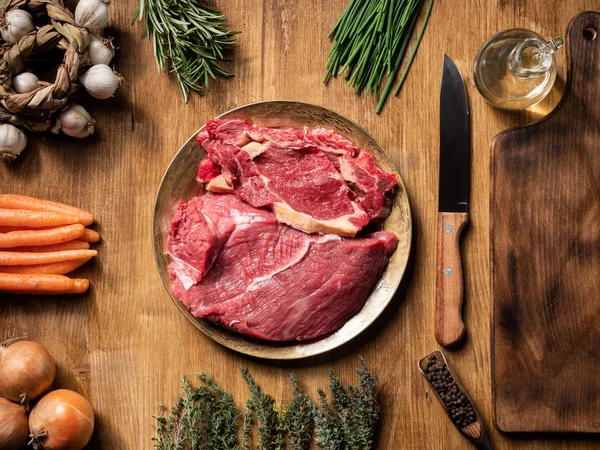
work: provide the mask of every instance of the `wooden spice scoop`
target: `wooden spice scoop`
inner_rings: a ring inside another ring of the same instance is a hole
[[[494,450],[482,422],[480,416],[473,403],[449,366],[443,352],[435,351],[428,355],[419,362],[419,369],[436,395],[439,401],[454,425],[464,437],[468,439],[475,447],[481,450]]]

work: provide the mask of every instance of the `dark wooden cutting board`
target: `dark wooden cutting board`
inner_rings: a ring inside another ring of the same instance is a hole
[[[566,43],[568,67],[567,84],[563,100],[551,114],[536,124],[504,131],[496,137],[492,145],[491,223],[492,311],[492,383],[495,418],[498,429],[507,432],[600,432],[600,35],[600,13],[584,12],[573,18],[567,30]]]

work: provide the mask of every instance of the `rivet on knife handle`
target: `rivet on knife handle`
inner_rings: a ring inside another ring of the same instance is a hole
[[[464,296],[464,282],[460,244],[461,233],[468,220],[468,213],[438,212],[437,238],[436,279],[435,335],[436,339],[440,345],[450,346],[458,342],[464,334],[465,328],[462,318],[462,308]]]

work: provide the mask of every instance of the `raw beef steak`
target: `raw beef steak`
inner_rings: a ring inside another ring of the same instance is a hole
[[[233,192],[245,201],[256,207],[268,207],[274,211],[279,221],[310,233],[330,233],[352,237],[372,220],[384,218],[389,214],[390,193],[397,184],[395,175],[383,172],[370,154],[355,147],[351,142],[332,130],[321,129],[275,128],[260,127],[243,120],[210,120],[198,137],[198,141],[208,153],[208,157],[201,162],[198,172],[198,180],[207,184],[207,189],[216,192]],[[220,167],[221,173],[219,177],[215,167]]]
[[[265,211],[256,209],[240,201],[232,202],[230,196],[209,195],[204,199],[197,198],[187,203],[180,201],[176,212],[171,223],[167,245],[167,254],[172,258],[171,269],[177,276],[186,289],[201,280],[211,267],[229,237],[238,225],[242,225],[246,222],[257,222],[267,220],[276,223],[276,219]],[[210,214],[206,214],[205,207],[211,207]]]
[[[271,211],[251,207],[236,196],[208,194],[181,204],[173,222],[169,235],[168,251],[174,257],[169,269],[174,293],[195,316],[216,322],[234,331],[256,338],[275,341],[307,340],[335,331],[360,310],[384,269],[397,244],[397,237],[391,232],[377,232],[361,238],[348,239],[333,235],[310,235],[281,224]]]

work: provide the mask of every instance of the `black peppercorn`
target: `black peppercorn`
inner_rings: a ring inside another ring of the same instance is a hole
[[[477,420],[472,406],[464,394],[460,390],[456,382],[450,373],[446,365],[434,355],[430,355],[429,359],[425,362],[425,375],[431,383],[432,387],[436,390],[442,401],[445,405],[453,422],[461,428],[469,425],[473,423]]]

